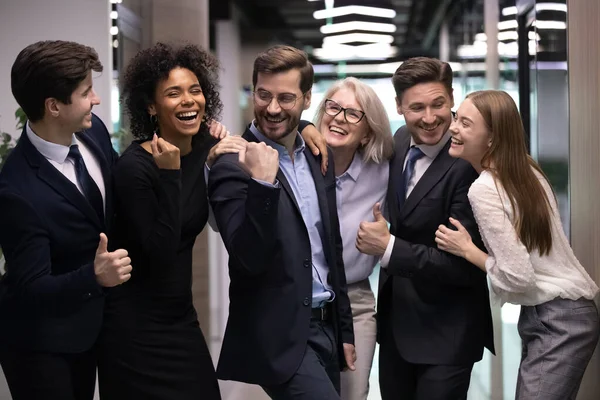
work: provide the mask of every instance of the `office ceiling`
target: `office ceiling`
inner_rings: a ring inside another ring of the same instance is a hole
[[[354,14],[332,18],[329,22],[334,24],[356,20],[393,24],[396,28],[395,32],[386,34],[393,36],[392,46],[398,49],[397,53],[385,61],[394,61],[413,56],[439,56],[439,33],[443,20],[449,21],[450,44],[451,48],[463,43],[472,42],[474,34],[483,30],[483,0],[334,0],[335,8],[350,5],[370,6],[395,10],[396,14],[392,19],[366,16]],[[324,35],[319,28],[326,24],[326,20],[313,18],[313,12],[326,8],[324,1],[292,0],[232,0],[240,13],[244,39],[252,40],[253,35],[260,35],[262,40],[266,37],[272,42],[284,42],[308,50],[322,48]],[[367,32],[353,30],[354,33]],[[357,45],[365,43],[351,43]]]

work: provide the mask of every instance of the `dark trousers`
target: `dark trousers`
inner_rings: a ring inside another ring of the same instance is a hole
[[[379,380],[382,400],[466,400],[473,364],[465,365],[439,365],[415,364],[404,360],[398,351],[391,327],[382,329],[379,356]]]
[[[340,400],[340,372],[337,347],[332,324],[328,322],[311,319],[307,347],[302,361],[298,369],[289,381],[279,385],[269,386],[262,386],[266,393],[274,400]]]
[[[95,353],[91,350],[84,353],[74,354],[65,354],[43,353],[9,350],[0,350],[0,362],[13,400],[30,400],[34,399],[55,400],[92,400],[94,396],[96,373],[96,362]]]

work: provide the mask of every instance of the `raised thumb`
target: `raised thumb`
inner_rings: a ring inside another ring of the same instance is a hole
[[[108,240],[107,236],[103,233],[100,233],[100,239],[96,253],[97,255],[108,252],[108,247],[107,249],[108,244]]]
[[[376,222],[385,221],[385,219],[382,214],[380,207],[380,203],[376,203],[373,208],[373,215],[375,219]]]

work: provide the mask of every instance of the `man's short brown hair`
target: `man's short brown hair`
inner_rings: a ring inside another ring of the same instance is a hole
[[[103,68],[96,51],[92,48],[78,43],[67,41],[41,41],[29,45],[19,53],[12,67],[11,74],[11,87],[13,95],[31,122],[43,119],[45,110],[45,99],[54,98],[65,104],[71,104],[71,95],[85,78],[91,70],[101,72]]]
[[[415,57],[404,61],[396,70],[392,78],[393,85],[398,99],[400,102],[405,91],[418,84],[425,83],[433,83],[438,82],[443,84],[446,89],[449,96],[452,97],[452,85],[453,73],[449,64],[434,58],[422,57]]]
[[[273,74],[284,72],[294,69],[299,69],[301,78],[300,81],[300,88],[303,94],[307,92],[312,88],[314,77],[314,72],[312,64],[309,61],[305,52],[291,46],[281,45],[276,45],[259,54],[254,63],[253,76],[253,86],[256,88],[258,73]]]

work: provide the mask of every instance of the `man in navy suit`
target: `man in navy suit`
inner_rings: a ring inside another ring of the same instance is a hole
[[[27,399],[87,400],[93,399],[95,382],[95,358],[93,348],[101,326],[104,300],[104,289],[128,281],[132,269],[127,252],[121,249],[109,253],[107,235],[112,215],[110,170],[116,158],[106,126],[92,113],[92,108],[101,103],[92,86],[92,71],[103,71],[95,50],[77,43],[61,41],[45,41],[32,44],[19,53],[11,71],[12,94],[29,118],[17,145],[8,158],[0,174],[0,243],[6,259],[6,273],[0,282],[0,362],[14,400]]]
[[[393,77],[397,109],[407,123],[394,134],[395,155],[390,164],[387,204],[391,228],[380,214],[375,222],[362,222],[357,237],[357,247],[364,253],[381,257],[378,308],[379,374],[382,399],[423,400],[466,400],[473,364],[482,358],[484,346],[494,352],[491,314],[485,273],[465,260],[438,249],[435,240],[435,232],[441,224],[449,225],[449,217],[460,220],[478,246],[484,247],[466,194],[477,173],[467,162],[453,158],[448,154],[453,103],[452,72],[450,65],[437,59],[419,57],[407,60],[397,69]]]
[[[217,370],[218,378],[260,384],[273,400],[339,400],[340,368],[354,369],[355,354],[351,312],[346,285],[337,212],[334,169],[331,165],[324,177],[321,172],[318,158],[309,151],[298,131],[300,115],[310,104],[313,69],[303,51],[287,46],[274,46],[258,56],[255,61],[253,74],[255,119],[243,136],[249,142],[244,152],[220,156],[210,171],[208,192],[218,226],[229,255],[230,293],[229,317]]]

